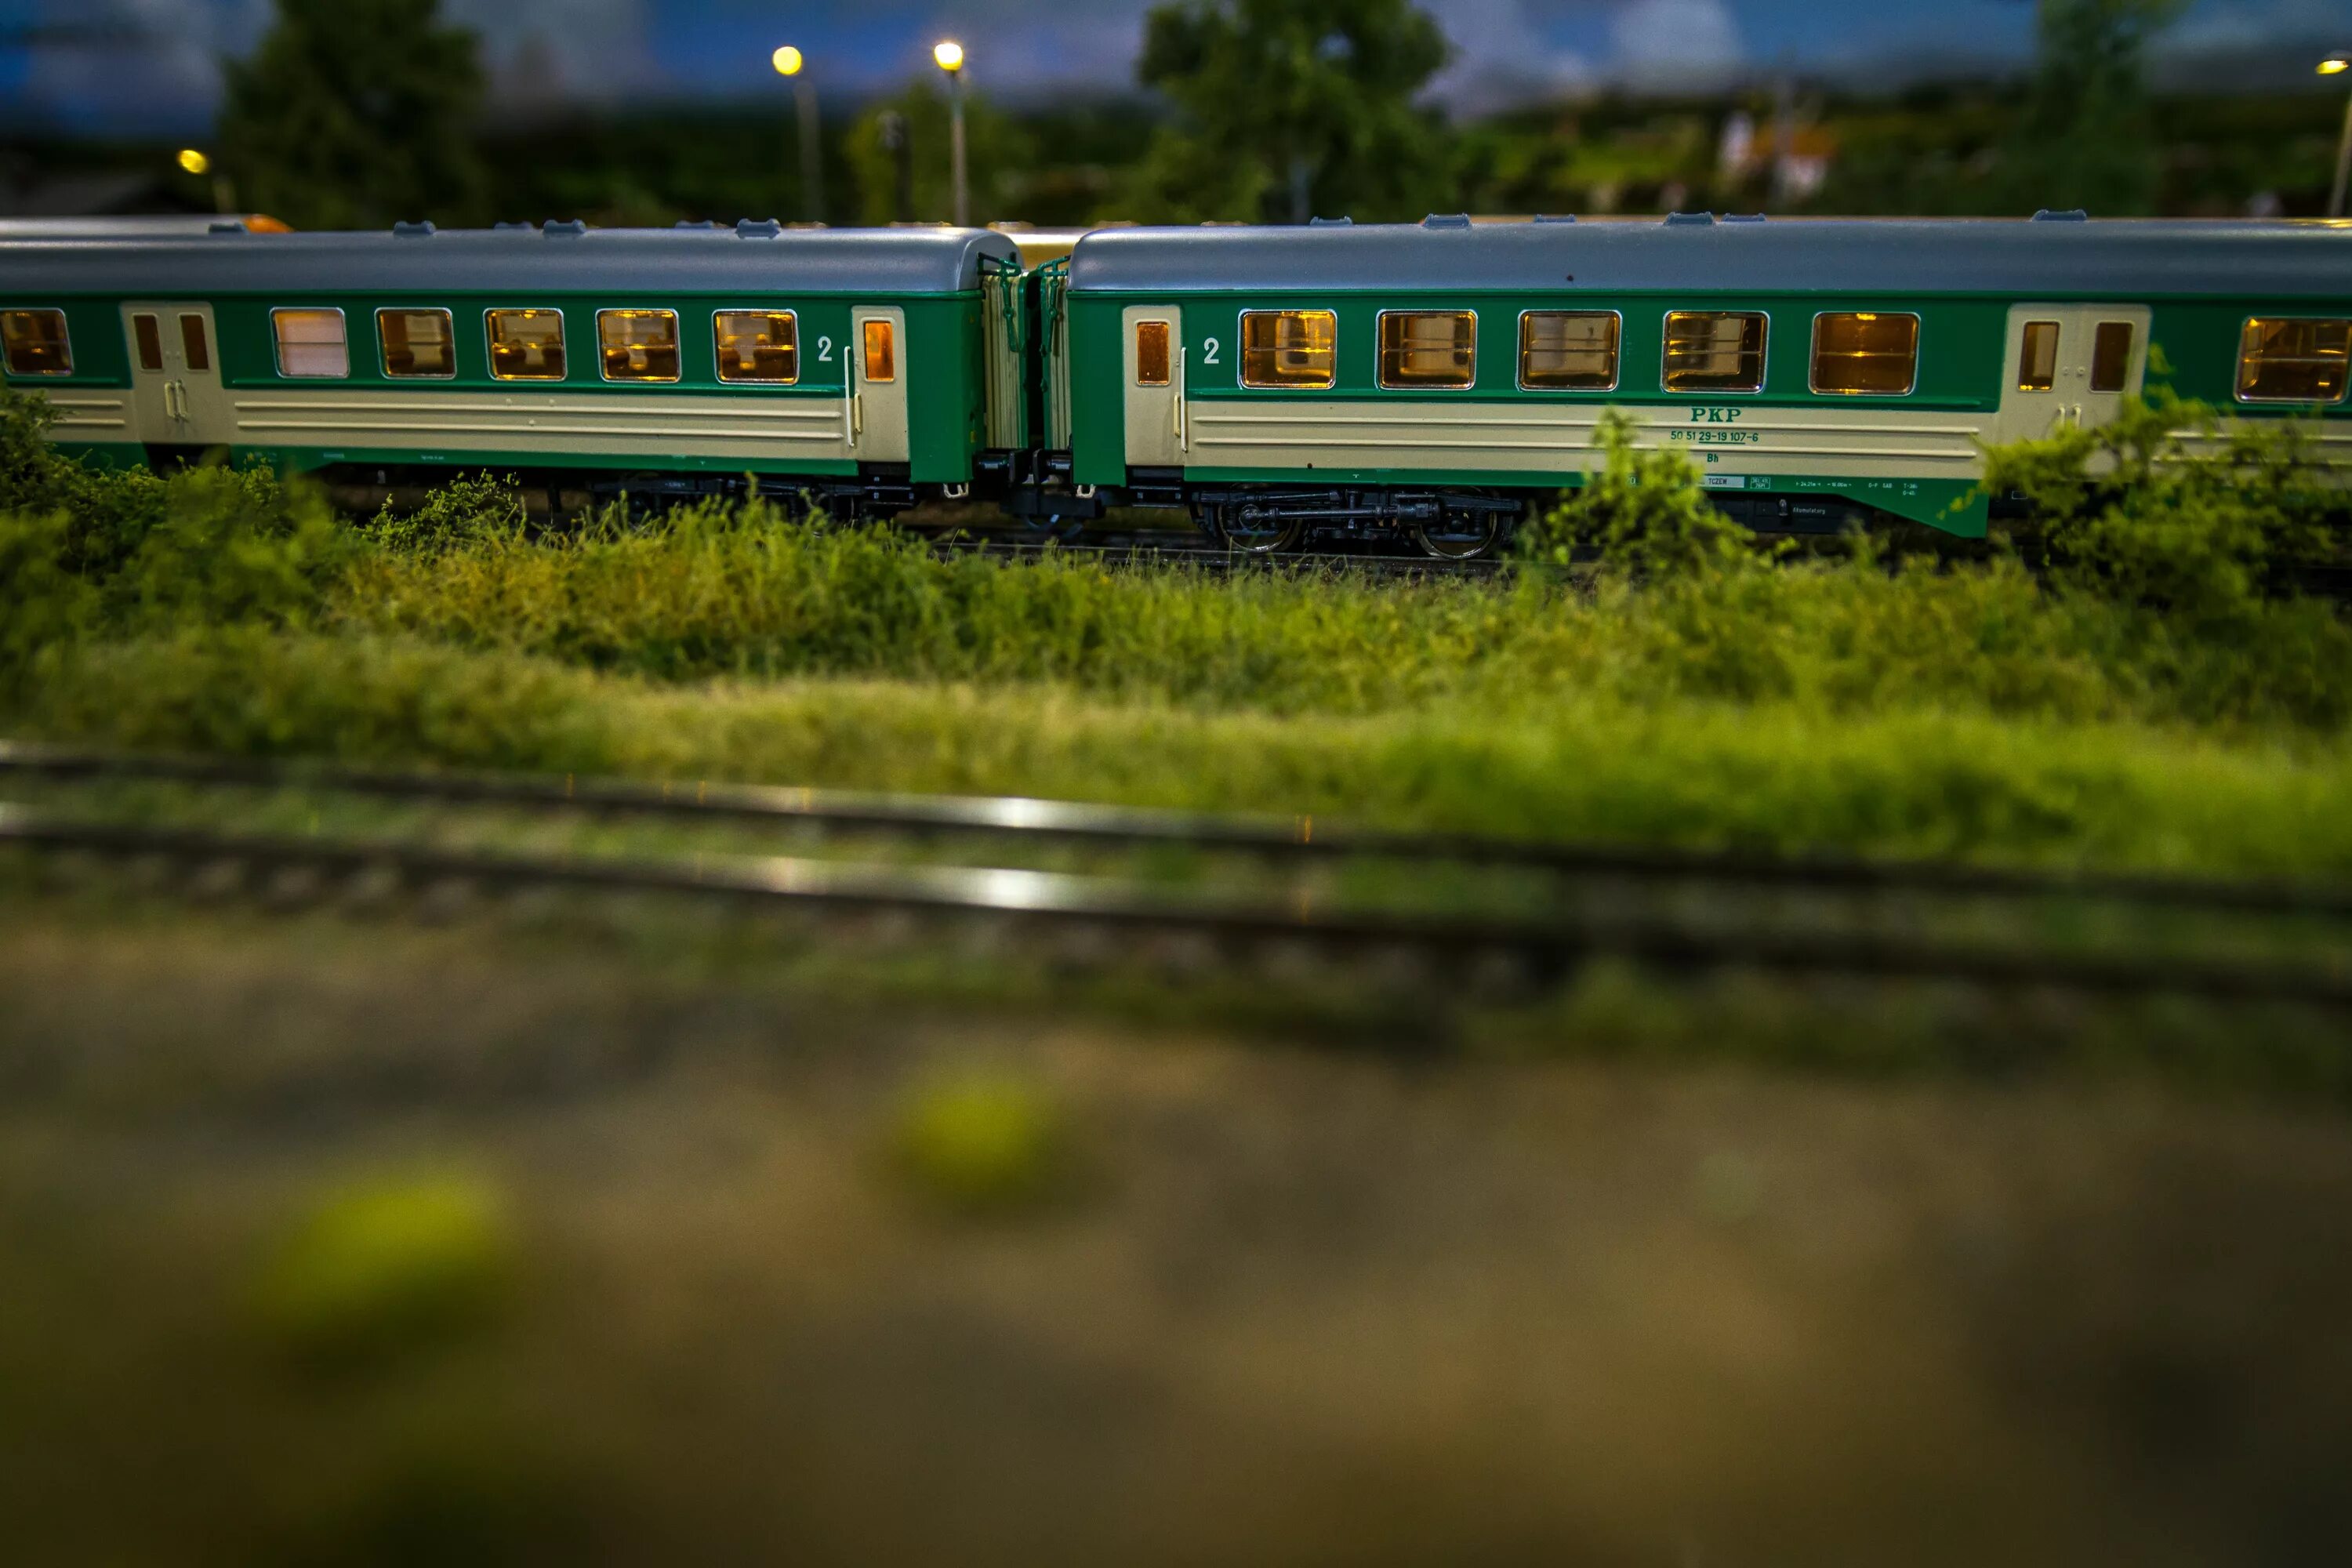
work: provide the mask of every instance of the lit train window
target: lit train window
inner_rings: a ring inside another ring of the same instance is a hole
[[[58,309],[0,310],[0,343],[4,343],[6,369],[13,375],[63,375],[71,374],[72,366],[69,336],[64,312]]]
[[[562,310],[540,309],[509,309],[486,311],[491,375],[499,380],[563,380],[566,373],[564,327]]]
[[[1527,388],[1608,391],[1618,384],[1621,320],[1615,311],[1528,311],[1520,319],[1520,385]]]
[[[1663,386],[1670,392],[1756,392],[1764,384],[1767,319],[1761,312],[1671,311],[1665,317]]]
[[[1136,381],[1138,385],[1164,386],[1171,384],[1171,323],[1165,321],[1146,320],[1136,322]]]
[[[390,379],[449,378],[456,374],[452,313],[446,310],[385,308],[376,311],[383,374]]]
[[[797,326],[795,314],[790,311],[740,310],[718,312],[713,322],[719,377],[721,381],[790,384],[798,381]]]
[[[1334,384],[1336,361],[1336,317],[1329,310],[1253,310],[1242,312],[1243,358],[1241,382],[1246,387],[1327,388]]]
[[[278,374],[285,377],[341,379],[348,376],[350,365],[343,311],[337,309],[278,309],[271,310]]]
[[[1440,387],[1466,389],[1475,382],[1476,316],[1471,311],[1385,311],[1379,316],[1379,382],[1383,388]]]
[[[617,309],[599,310],[597,317],[603,377],[608,381],[675,382],[681,378],[677,314],[670,310]]]
[[[2094,393],[2119,393],[2125,390],[2134,342],[2134,327],[2130,322],[2103,321],[2095,328],[2089,390]]]
[[[2061,327],[2057,321],[2039,321],[2025,323],[2022,330],[2019,361],[2018,385],[2020,391],[2046,392],[2053,388]]]
[[[863,323],[862,335],[865,381],[882,384],[896,380],[895,334],[891,321],[881,320],[867,320]]]
[[[2236,388],[2237,399],[2247,402],[2336,403],[2346,398],[2347,359],[2352,359],[2352,320],[2269,318],[2247,319],[2242,333]]]
[[[1811,383],[1812,392],[1846,395],[1904,395],[1912,391],[1916,382],[1919,318],[1915,314],[1875,312],[1825,312],[1816,316],[1814,322]]]

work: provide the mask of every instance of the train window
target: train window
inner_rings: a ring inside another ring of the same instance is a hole
[[[606,381],[675,382],[681,378],[677,314],[667,309],[616,309],[600,310],[597,315],[602,374]]]
[[[207,372],[210,368],[209,342],[205,317],[195,313],[184,313],[179,319],[185,367],[192,372]]]
[[[72,373],[69,336],[64,311],[53,309],[0,310],[0,343],[4,343],[6,370],[13,375],[65,375]]]
[[[376,311],[383,374],[394,379],[427,378],[444,379],[455,376],[453,318],[446,310],[385,308]]]
[[[2089,390],[2094,393],[2121,393],[2125,388],[2134,340],[2134,327],[2130,322],[2103,321],[2095,328]]]
[[[1336,359],[1336,317],[1329,310],[1245,310],[1241,317],[1244,353],[1241,381],[1246,387],[1329,387],[1334,384]]]
[[[866,320],[862,326],[864,379],[869,383],[885,384],[896,380],[895,332],[892,322],[885,320]]]
[[[142,312],[133,316],[133,333],[139,368],[150,372],[160,372],[163,369],[163,352],[158,319],[154,314]]]
[[[491,374],[500,380],[563,380],[566,373],[564,327],[562,310],[547,309],[509,309],[486,311]]]
[[[1916,383],[1919,319],[1916,314],[1876,312],[1823,312],[1814,319],[1811,386],[1814,393],[1897,396],[1910,394]]]
[[[796,315],[792,311],[739,310],[717,312],[714,327],[719,378],[722,381],[792,384],[798,380]]]
[[[2352,359],[2352,320],[2269,318],[2247,319],[2242,332],[2236,390],[2239,401],[2252,402],[2339,403],[2347,397],[2347,359]]]
[[[1669,311],[1665,319],[1663,386],[1669,392],[1756,392],[1764,384],[1767,318],[1760,312]]]
[[[288,377],[340,379],[349,375],[349,358],[343,311],[337,309],[278,309],[271,310],[279,375]]]
[[[1379,318],[1379,382],[1383,388],[1440,387],[1468,388],[1475,381],[1476,318],[1471,311],[1383,311]]]
[[[1171,322],[1164,321],[1145,320],[1136,322],[1136,381],[1138,385],[1164,386],[1171,384]]]
[[[1520,319],[1520,385],[1528,388],[1605,391],[1613,389],[1618,382],[1621,319],[1615,311],[1528,311]]]
[[[2020,349],[2018,387],[2020,391],[2046,392],[2053,388],[2061,326],[2056,321],[2036,321],[2024,323]]]

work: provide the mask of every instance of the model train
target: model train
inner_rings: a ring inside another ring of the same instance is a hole
[[[1113,505],[1181,507],[1234,549],[1276,552],[1314,535],[1402,533],[1441,557],[1490,550],[1530,505],[1581,480],[1604,410],[1624,409],[1646,440],[1686,448],[1722,504],[1759,528],[1798,530],[1881,515],[1972,535],[1986,527],[1979,444],[2105,420],[2146,382],[2154,348],[2177,390],[2252,417],[2316,414],[2320,452],[2352,461],[2352,228],[2331,223],[2105,221],[2046,213],[2031,221],[1783,221],[1677,214],[1659,222],[1430,218],[1420,225],[1101,229],[1065,258],[1025,268],[1011,238],[978,229],[792,230],[772,222],[600,231],[574,223],[451,233],[404,224],[388,233],[141,235],[0,240],[0,331],[9,384],[45,389],[58,413],[53,437],[95,461],[161,463],[207,453],[383,481],[481,468],[614,489],[792,493],[848,516],[890,515],[933,497],[982,496],[1041,522],[1084,517]]]

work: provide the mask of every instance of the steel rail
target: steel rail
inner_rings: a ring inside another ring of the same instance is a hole
[[[1551,984],[1594,958],[1612,957],[1669,971],[1753,968],[1790,974],[1944,982],[2124,995],[2170,994],[2229,1001],[2269,1000],[2352,1009],[2352,980],[2313,970],[2184,960],[2059,956],[1934,943],[1876,933],[1836,935],[1699,926],[1651,920],[1571,918],[1503,920],[1317,909],[1292,904],[1215,900],[1110,879],[1009,869],[877,866],[779,857],[665,859],[583,858],[452,849],[383,840],[268,836],[74,820],[0,803],[0,847],[129,859],[153,858],[347,876],[390,873],[402,885],[476,884],[517,890],[541,889],[690,896],[758,906],[821,911],[993,918],[1067,928],[1195,936],[1262,944],[1286,940],[1357,953],[1428,952],[1455,962],[1497,956],[1518,964],[1527,981]]]
[[[0,741],[0,774],[73,780],[131,780],[256,789],[312,789],[383,800],[604,813],[915,835],[983,835],[1112,847],[1174,847],[1297,860],[1361,858],[1578,876],[1851,892],[2016,899],[2065,899],[2217,912],[2352,918],[2352,888],[2278,880],[2222,880],[2137,873],[2052,871],[1826,855],[1784,857],[1734,851],[1529,841],[1454,834],[1410,834],[1332,827],[1311,816],[1217,816],[1029,798],[889,795],[782,786],[635,783],[612,779],[376,771],[328,764],[88,751]]]

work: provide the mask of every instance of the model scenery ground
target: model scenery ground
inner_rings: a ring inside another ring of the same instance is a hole
[[[786,942],[646,907],[552,921],[463,910],[450,928],[210,910],[9,859],[0,870],[0,1238],[13,1288],[0,1311],[7,1510],[51,1561],[738,1560],[789,1540],[813,1559],[1728,1562],[2310,1561],[2347,1536],[2333,1459],[2352,1434],[2352,1374],[2338,1343],[2351,1158],[2342,1019],[2183,1005],[1603,973],[1507,1015],[1468,1000],[1373,1017],[1320,982],[1156,988],[910,942]],[[1493,579],[1390,580],[938,555],[907,537],[720,506],[537,529],[496,481],[456,485],[411,515],[352,521],[262,474],[88,477],[52,461],[16,405],[0,454],[0,731],[16,739],[415,765],[1046,795],[1530,836],[2340,879],[2352,868],[2352,638],[2337,606],[2277,591],[2321,510],[2261,454],[2140,468],[2113,495],[2081,491],[2096,432],[2015,458],[2019,482],[2084,502],[2051,553],[1771,563],[1711,526],[1688,479],[1629,463]],[[1569,536],[1603,556],[1597,581],[1556,570]],[[163,794],[111,803],[165,820],[190,808]]]

